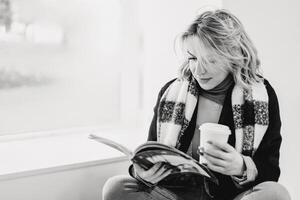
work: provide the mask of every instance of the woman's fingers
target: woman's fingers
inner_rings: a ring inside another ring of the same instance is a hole
[[[210,141],[210,144],[221,150],[225,152],[231,152],[235,150],[232,146],[227,143],[221,143],[217,141]]]
[[[172,171],[170,170],[169,170],[164,173],[160,175],[162,176],[155,177],[157,178],[152,180],[153,182],[151,183],[155,183],[153,184],[157,183],[162,180],[166,177],[172,173]]]
[[[157,163],[150,168],[151,169],[146,170],[139,166],[140,165],[134,164],[134,168],[138,175],[142,177],[154,174],[161,166],[163,164],[159,163]]]
[[[162,175],[165,170],[166,172],[166,169],[164,165],[160,165],[160,168],[158,170],[154,171],[154,173],[149,177],[149,181],[153,183],[157,183],[155,181]]]
[[[206,154],[207,154],[212,157],[218,158],[223,160],[227,160],[228,158],[228,157],[227,153],[218,148],[213,145],[208,143],[206,146],[206,148],[205,148],[203,153]]]
[[[208,162],[208,166],[211,170],[227,175],[238,175],[242,173],[243,173],[245,166],[243,158],[240,153],[239,153],[235,150],[231,150],[231,146],[229,145],[224,145],[222,149],[220,147],[223,145],[216,146],[213,144],[211,145],[207,145],[207,146],[204,152],[204,156]]]
[[[146,171],[144,169],[138,165],[137,164],[133,164],[134,166],[134,170],[135,174],[139,176],[140,177],[144,178],[145,176]]]
[[[139,190],[139,186],[138,183],[134,182],[130,183],[126,182],[128,183],[124,183],[124,189],[125,191],[136,192]]]
[[[165,163],[161,162],[154,164],[150,169],[146,170],[135,164],[134,165],[135,170],[138,176],[139,176],[143,179],[154,184],[160,181],[166,177],[170,174],[171,174],[173,170],[170,166]]]
[[[219,166],[217,166],[213,164],[209,161],[207,161],[207,167],[213,171],[218,172],[224,174],[224,168]]]
[[[144,179],[145,180],[149,182],[154,183],[153,180],[155,180],[159,179],[158,177],[166,170],[165,165],[164,163],[160,162],[155,164],[150,168],[151,169],[145,170],[139,166],[138,165],[134,165],[137,175]]]
[[[224,167],[228,164],[223,160],[221,159],[210,155],[206,153],[204,153],[204,156],[206,160],[207,160],[212,164],[216,166]]]
[[[151,179],[154,177],[159,176],[159,175],[163,170],[164,172],[164,164],[162,163],[156,163],[155,165],[148,170],[146,172],[146,176],[150,178]]]
[[[165,167],[163,167],[160,169],[151,177],[150,182],[155,184],[156,183],[168,176],[168,175],[172,173],[172,169],[168,168],[164,166]]]

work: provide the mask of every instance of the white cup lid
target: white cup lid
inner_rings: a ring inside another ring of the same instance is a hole
[[[206,130],[213,131],[222,133],[226,133],[231,134],[231,132],[228,126],[220,124],[214,123],[205,123],[203,124],[198,128],[202,131],[208,131]]]

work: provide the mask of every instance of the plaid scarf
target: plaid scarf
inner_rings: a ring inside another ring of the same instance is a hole
[[[268,95],[265,87],[263,83],[256,83],[251,86],[251,90],[247,92],[239,86],[235,85],[232,92],[232,103],[233,119],[235,127],[235,132],[236,142],[235,146],[236,150],[244,155],[253,156],[261,141],[267,129],[269,123],[268,108]],[[184,133],[190,122],[198,101],[199,91],[196,80],[192,76],[187,79],[176,79],[166,90],[162,96],[158,107],[157,128],[157,141],[158,141],[164,144],[179,148],[180,144],[180,139]]]

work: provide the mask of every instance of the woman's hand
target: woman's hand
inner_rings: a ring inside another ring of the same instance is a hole
[[[208,142],[208,143],[206,147],[203,151],[204,156],[207,161],[207,164],[208,168],[216,172],[218,172],[225,175],[231,175],[238,176],[242,175],[245,169],[245,166],[242,155],[235,150],[231,145],[227,144],[228,143],[223,144],[216,142]]]
[[[146,181],[151,183],[154,184],[158,183],[159,181],[171,174],[172,170],[163,163],[161,162],[155,164],[150,168],[151,169],[145,170],[136,164],[134,164],[134,169],[136,174]]]

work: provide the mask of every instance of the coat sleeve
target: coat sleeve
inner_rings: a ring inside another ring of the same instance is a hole
[[[280,174],[279,160],[280,152],[280,148],[282,140],[281,133],[280,134],[281,124],[280,113],[278,100],[275,92],[271,85],[266,80],[265,83],[269,97],[269,125],[260,145],[257,150],[253,157],[254,162],[258,171],[258,176],[254,182],[257,184],[266,181],[278,181]]]
[[[161,98],[165,91],[169,86],[170,84],[176,80],[177,79],[173,79],[165,84],[161,89],[158,95],[158,97],[155,105],[153,110],[154,112],[154,113],[150,126],[148,134],[148,141],[157,141],[157,117],[158,109],[160,101]]]

